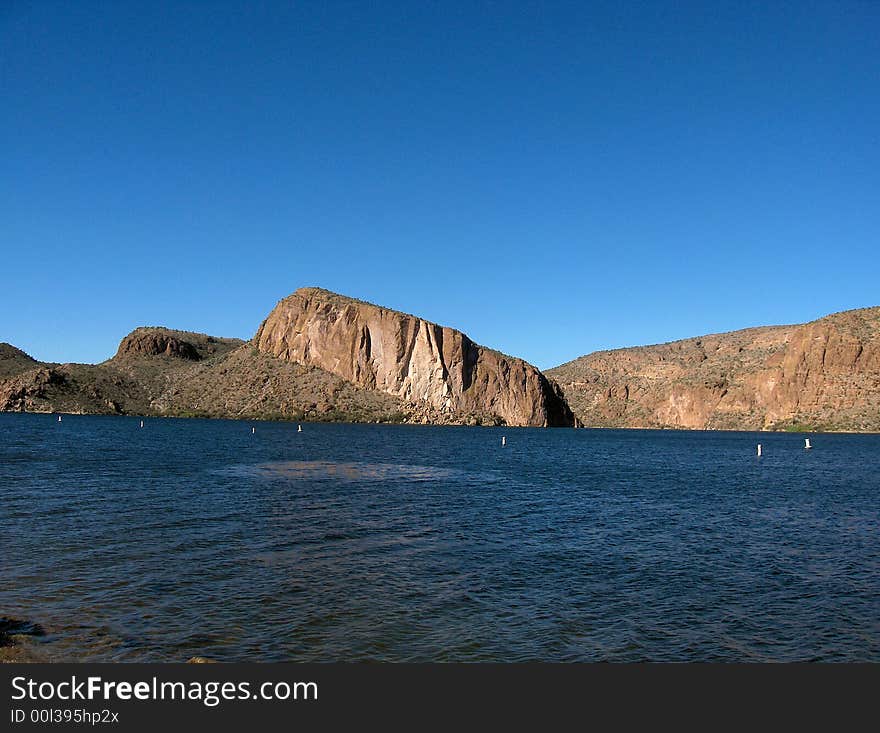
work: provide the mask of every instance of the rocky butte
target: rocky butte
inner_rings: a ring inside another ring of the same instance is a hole
[[[534,367],[524,361],[475,344],[463,333],[419,318],[316,288],[302,288],[278,303],[260,327],[254,339],[255,348],[274,357],[322,369],[361,387],[389,394],[408,402],[423,402],[441,414],[469,413],[494,417],[497,421],[514,426],[573,426],[574,418],[559,388]]]
[[[834,314],[802,325],[761,327],[682,340],[665,344],[596,352],[549,370],[547,374],[560,383],[578,418],[588,425],[612,427],[665,427],[700,429],[880,431],[880,306]]]

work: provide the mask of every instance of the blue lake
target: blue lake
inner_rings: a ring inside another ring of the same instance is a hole
[[[103,417],[0,414],[0,473],[2,573],[0,614],[40,623],[47,631],[39,650],[55,660],[124,661],[181,661],[198,654],[222,661],[794,661],[880,661],[880,435],[813,435],[811,452],[800,434],[485,428],[320,424],[260,423],[231,421],[150,419]]]

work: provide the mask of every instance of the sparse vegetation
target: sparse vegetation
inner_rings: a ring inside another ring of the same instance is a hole
[[[546,372],[561,385],[574,412],[584,424],[601,427],[665,427],[722,429],[781,430],[800,432],[880,430],[880,307],[837,313],[804,325],[755,328],[656,345],[591,353]]]
[[[224,417],[259,420],[333,422],[447,422],[493,424],[494,416],[442,414],[424,405],[411,404],[387,394],[360,388],[323,370],[281,360],[261,352],[248,343],[161,328],[160,333],[183,341],[166,352],[167,342],[152,338],[151,329],[136,329],[137,338],[127,336],[115,357],[97,365],[46,365],[35,361],[12,346],[0,349],[0,375],[9,375],[4,381],[0,376],[0,410],[15,411],[120,414],[190,418]],[[187,358],[196,350],[200,358]]]

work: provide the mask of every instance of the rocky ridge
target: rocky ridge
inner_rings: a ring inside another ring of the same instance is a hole
[[[559,382],[577,416],[587,425],[611,427],[658,427],[704,429],[747,429],[880,431],[880,306],[838,313],[801,325],[755,328],[650,346],[595,352],[547,371],[547,375]]]
[[[283,328],[277,307],[250,342],[158,327],[141,327],[123,338],[114,357],[98,365],[41,363],[9,344],[0,345],[0,411],[14,411],[339,421],[485,425],[571,425],[574,418],[558,389],[530,364],[475,345],[461,333],[408,316],[324,292],[324,305]],[[343,320],[330,329],[324,314],[341,302],[382,312],[382,324],[373,324],[376,346],[366,358],[352,357],[362,371],[355,372],[341,368],[350,341],[362,337],[363,331],[346,332]],[[410,333],[414,338],[406,365],[389,366],[379,349],[393,346],[390,334],[381,335],[385,323],[401,324],[400,333]],[[294,342],[302,348],[302,356],[293,352],[275,353],[268,346],[271,333],[276,342]],[[409,371],[408,388],[388,389],[393,369]],[[444,340],[448,348],[424,352],[421,337]],[[416,378],[420,370],[429,368],[426,359],[443,360]],[[438,390],[447,396],[443,401],[433,397]],[[336,360],[314,357],[336,353]],[[373,379],[363,377],[372,369]]]
[[[534,367],[524,361],[475,344],[462,332],[413,316],[315,288],[303,288],[278,303],[254,336],[254,346],[262,352],[290,362],[319,367],[365,389],[380,391],[408,402],[421,402],[442,414],[453,415],[462,412],[483,416],[496,423],[517,426],[572,426],[575,420],[560,390]]]

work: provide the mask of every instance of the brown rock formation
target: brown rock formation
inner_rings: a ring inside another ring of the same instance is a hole
[[[523,361],[477,345],[461,332],[409,315],[345,297],[316,288],[303,288],[278,303],[259,329],[253,341],[260,351],[285,360],[321,368],[359,386],[393,395],[409,402],[422,402],[442,413],[462,412],[493,416],[500,422],[516,426],[572,426],[574,418],[559,389],[534,367]]]
[[[98,365],[41,363],[9,344],[0,344],[0,411],[66,412],[116,414],[458,424],[571,425],[575,420],[557,384],[523,361],[474,344],[464,334],[411,316],[315,289],[303,289],[280,302],[260,328],[252,343],[163,328],[141,328],[124,338],[115,357]],[[880,307],[835,314],[804,325],[757,328],[658,345],[593,353],[549,371],[563,387],[569,403],[584,424],[613,427],[662,427],[728,429],[790,429],[880,431]]]
[[[226,339],[195,333],[153,327],[141,328],[124,337],[115,356],[100,364],[47,364],[38,362],[11,346],[0,347],[0,411],[50,412],[145,415],[366,422],[402,422],[432,424],[496,424],[501,418],[478,410],[442,410],[420,399],[406,400],[376,389],[363,387],[318,367],[277,358],[237,339]]]
[[[243,342],[237,339],[220,339],[202,334],[178,331],[158,327],[144,327],[136,329],[121,340],[115,359],[131,356],[165,356],[196,361],[206,358],[241,345]]]
[[[10,379],[0,382],[0,408],[4,411],[26,411],[28,407],[45,398],[56,389],[64,386],[67,377],[55,367],[45,366],[40,366],[30,371],[24,372]]]
[[[562,386],[577,416],[587,425],[629,427],[658,427],[742,429],[826,429],[880,431],[880,307],[838,313],[804,325],[757,328],[645,347],[596,352],[548,371]]]

